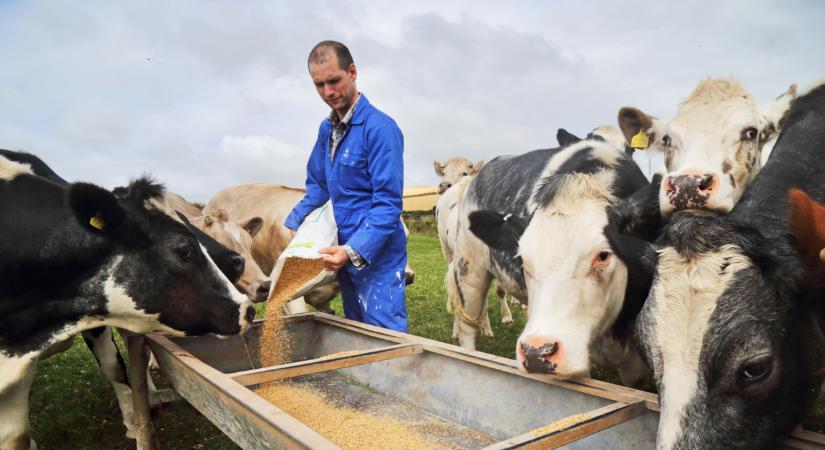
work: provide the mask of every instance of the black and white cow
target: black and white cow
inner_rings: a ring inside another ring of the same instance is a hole
[[[135,438],[135,433],[131,392],[125,363],[115,342],[112,328],[100,327],[82,331],[82,336],[85,343],[94,356],[105,378],[112,386],[122,413],[123,423],[127,430],[126,434],[127,438]],[[221,271],[235,285],[244,269],[245,260],[241,255],[225,247],[193,225],[179,212],[178,217],[183,221],[203,246]],[[68,182],[59,175],[37,156],[30,153],[0,149],[0,155],[12,161],[29,165],[33,173],[61,185],[68,186]],[[55,345],[39,358],[43,359],[66,350],[74,343],[74,338],[70,337],[64,342]],[[125,195],[128,190],[124,187],[114,189],[115,194]],[[147,380],[151,382],[151,376]]]
[[[254,316],[252,305],[216,267],[188,228],[161,206],[162,187],[143,178],[131,183],[122,197],[88,183],[76,183],[65,186],[35,175],[31,165],[14,161],[0,155],[0,242],[0,448],[29,448],[33,446],[28,425],[28,395],[37,359],[52,346],[82,331],[103,326],[119,326],[136,332],[163,331],[178,335],[211,333],[229,335],[245,331]]]
[[[681,102],[675,116],[669,121],[657,119],[633,107],[622,108],[619,112],[619,124],[628,143],[641,131],[646,132],[648,144],[635,144],[663,154],[667,172],[660,189],[660,211],[666,217],[677,210],[711,210],[724,213],[730,211],[761,167],[761,155],[763,148],[779,131],[790,104],[796,96],[796,85],[792,86],[774,101],[764,105],[757,105],[752,95],[736,79],[707,79],[700,82],[691,94]]]
[[[806,269],[788,235],[789,187],[801,188],[816,201],[825,201],[825,85],[819,85],[793,103],[770,159],[727,217],[675,215],[653,247],[635,239],[608,233],[615,252],[636,271],[649,270],[654,277],[652,288],[638,319],[637,336],[645,356],[654,371],[662,406],[657,441],[659,449],[772,448],[801,421],[817,397],[825,372],[825,340],[820,324],[824,297],[806,284]]]
[[[620,149],[599,139],[580,141],[568,147],[533,151],[522,155],[498,157],[486,165],[471,183],[460,205],[455,254],[447,273],[448,291],[462,307],[466,316],[478,317],[483,311],[487,289],[493,278],[510,293],[528,304],[528,322],[517,343],[516,354],[521,368],[531,372],[549,372],[568,377],[588,374],[591,360],[618,368],[624,383],[636,384],[648,373],[632,342],[632,322],[646,293],[621,262],[614,258],[602,230],[609,224],[632,231],[621,225],[620,207],[634,194],[651,196],[657,194],[631,158]],[[457,314],[460,344],[467,348],[474,348],[475,328]],[[650,280],[640,283],[646,289]]]

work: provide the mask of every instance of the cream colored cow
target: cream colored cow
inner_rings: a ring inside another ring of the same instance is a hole
[[[442,178],[438,188],[438,193],[442,194],[453,185],[459,182],[463,177],[476,175],[483,166],[485,161],[481,160],[474,164],[468,159],[464,157],[452,157],[442,164],[438,161],[434,161],[434,167],[436,175]]]

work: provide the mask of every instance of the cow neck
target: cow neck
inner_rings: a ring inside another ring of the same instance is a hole
[[[793,103],[784,126],[767,163],[758,174],[730,214],[730,218],[747,224],[751,224],[768,235],[785,234],[789,209],[788,190],[795,187],[804,191],[813,199],[819,202],[825,201],[825,85],[821,85]]]

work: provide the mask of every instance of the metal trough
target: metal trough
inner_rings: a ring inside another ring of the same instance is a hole
[[[526,374],[515,368],[514,361],[415,336],[392,331],[320,313],[288,315],[285,329],[291,334],[291,363],[275,367],[258,368],[258,340],[262,324],[258,322],[242,338],[220,339],[212,337],[170,338],[158,334],[129,336],[132,374],[145,373],[145,352],[139,350],[146,344],[154,352],[161,370],[175,390],[235,442],[246,449],[279,448],[338,448],[330,441],[249,389],[265,382],[289,378],[350,400],[359,408],[391,415],[405,423],[438,425],[424,428],[440,431],[428,437],[448,447],[500,449],[515,448],[628,449],[654,449],[659,411],[656,395],[591,379],[562,381],[551,375]],[[138,448],[150,448],[151,436],[145,380],[135,379],[136,420],[139,428]],[[784,441],[789,448],[825,448],[825,436],[800,430]]]

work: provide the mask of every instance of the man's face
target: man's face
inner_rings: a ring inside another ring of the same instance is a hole
[[[343,118],[353,103],[357,95],[357,89],[355,83],[357,73],[355,65],[351,64],[348,70],[340,69],[337,55],[333,52],[327,52],[327,58],[321,63],[310,62],[309,67],[310,74],[317,91],[321,98],[338,114],[339,118]]]

